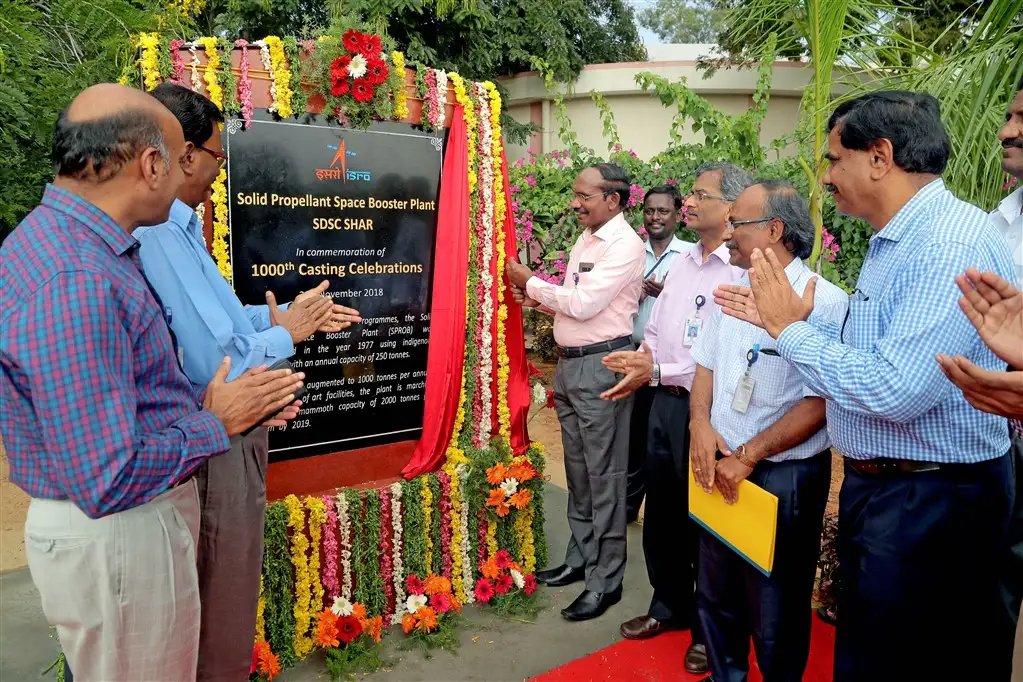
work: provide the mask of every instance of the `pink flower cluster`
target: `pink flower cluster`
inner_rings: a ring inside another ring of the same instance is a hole
[[[237,85],[237,94],[241,107],[241,112],[247,128],[251,126],[253,109],[252,96],[252,83],[249,76],[248,51],[248,42],[244,39],[237,39],[234,44],[241,49],[240,68],[240,78]]]
[[[323,539],[324,562],[323,567],[323,581],[328,599],[332,601],[339,596],[341,589],[337,574],[338,564],[337,512],[334,503],[334,499],[328,495],[322,497],[327,513],[327,521]]]
[[[830,262],[834,262],[838,253],[839,253],[840,247],[834,237],[826,228],[822,228],[822,255]]]
[[[478,550],[477,561],[478,559],[478,565],[482,565],[487,559],[487,540],[486,542],[488,519],[485,505],[481,506],[477,512],[478,530],[477,544]]]
[[[642,203],[645,196],[645,191],[639,186],[633,183],[630,187],[630,196],[627,204],[627,208],[632,208]]]
[[[170,41],[170,50],[172,66],[171,82],[180,85],[185,85],[184,79],[185,67],[183,59],[180,53],[180,49],[184,46],[185,40],[176,39]]]
[[[397,607],[393,579],[392,550],[392,541],[390,535],[393,527],[392,516],[391,494],[388,487],[380,489],[381,514],[379,548],[380,552],[380,563],[381,575],[385,595],[384,620],[388,622]]]
[[[526,244],[532,239],[533,231],[533,212],[529,209],[524,209],[520,214],[518,202],[513,200],[512,207],[514,218],[516,237],[519,244]]]
[[[424,77],[427,87],[428,122],[436,128],[439,114],[439,103],[437,97],[433,96],[437,88],[437,82],[436,73],[431,69],[426,69]]]

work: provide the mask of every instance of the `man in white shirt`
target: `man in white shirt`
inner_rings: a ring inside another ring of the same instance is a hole
[[[633,323],[633,341],[638,348],[644,339],[644,330],[658,296],[663,288],[668,271],[678,255],[689,251],[694,244],[679,239],[675,234],[682,215],[683,198],[675,185],[662,185],[651,188],[646,194],[644,200],[643,225],[647,236],[643,288],[638,311]],[[648,419],[654,396],[654,387],[645,386],[638,389],[635,394],[630,429],[628,479],[627,483],[626,514],[627,522],[631,523],[637,519],[644,496],[644,463],[646,459]]]
[[[1005,237],[1016,268],[1017,284],[1023,285],[1023,79],[1021,79],[1016,95],[1010,104],[1006,116],[1006,122],[999,131],[999,136],[1003,149],[1003,170],[1014,178],[1019,185],[991,214],[992,221]]]
[[[737,502],[740,482],[747,479],[778,497],[776,552],[771,574],[767,577],[730,547],[701,528],[696,600],[714,682],[745,680],[749,670],[749,641],[753,638],[757,661],[765,681],[801,681],[809,653],[812,612],[810,605],[820,545],[823,516],[830,488],[831,458],[824,400],[807,386],[801,374],[776,351],[776,343],[767,332],[751,323],[714,311],[691,352],[697,366],[691,394],[691,462],[696,481],[707,491],[715,485],[729,503]],[[770,180],[750,186],[733,203],[726,236],[731,265],[749,269],[753,249],[774,249],[795,292],[813,297],[817,313],[840,324],[848,298],[837,286],[818,278],[802,261],[813,250],[814,228],[805,202],[791,183]],[[748,273],[739,283],[748,287]]]

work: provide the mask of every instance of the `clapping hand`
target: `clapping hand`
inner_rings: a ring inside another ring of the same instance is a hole
[[[341,331],[356,323],[361,323],[362,319],[359,311],[339,304],[333,304],[330,317],[316,331],[331,333]],[[321,284],[311,290],[300,293],[295,299],[295,303],[299,303],[308,299],[319,296],[323,296],[329,287],[329,280],[324,280]]]
[[[615,401],[626,397],[642,386],[649,384],[653,370],[653,357],[645,343],[641,342],[641,351],[615,351],[602,358],[601,362],[605,367],[613,372],[626,375],[615,386],[599,395],[602,399]]]
[[[714,300],[723,313],[762,328],[764,327],[759,315],[756,300],[750,287],[739,285],[725,284],[717,287],[713,293]]]
[[[1023,420],[1023,371],[1015,371],[1009,372],[984,370],[962,356],[951,357],[938,354],[937,359],[946,377],[960,389],[967,401],[978,410],[1010,418]]]
[[[656,275],[651,275],[651,277],[643,281],[643,286],[642,290],[644,296],[657,298],[663,289],[664,285],[663,281],[659,283],[656,279]]]
[[[271,326],[281,326],[290,333],[293,343],[298,343],[307,339],[322,326],[328,324],[332,315],[333,304],[332,299],[318,295],[310,296],[300,301],[296,299],[286,310],[278,307],[273,291],[267,291],[266,296]]]
[[[807,320],[812,312],[816,282],[816,276],[810,279],[801,298],[794,290],[782,266],[772,250],[768,248],[763,254],[758,248],[752,254],[752,266],[749,272],[750,276],[752,292],[763,327],[775,340],[784,329],[794,322]]]
[[[248,370],[231,382],[226,381],[231,365],[230,357],[225,357],[206,389],[202,408],[209,411],[221,421],[228,436],[239,435],[254,425],[264,422],[271,414],[273,420],[290,418],[287,408],[295,402],[295,393],[302,385],[305,373],[294,373],[291,369],[269,370],[265,365]]]
[[[302,400],[295,400],[292,404],[287,406],[273,417],[262,424],[266,427],[285,427],[288,421],[297,417],[302,404]]]
[[[1001,359],[1014,368],[1023,370],[1023,293],[1006,280],[991,272],[982,273],[972,268],[955,280],[964,295],[958,303],[978,332],[982,340]]]

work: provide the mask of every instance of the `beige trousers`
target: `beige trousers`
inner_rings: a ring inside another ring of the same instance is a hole
[[[199,526],[199,504],[193,479],[136,508],[92,520],[70,501],[31,499],[25,528],[26,552],[32,578],[41,596],[43,610],[48,622],[56,627],[61,646],[77,682],[193,682],[196,678],[200,609],[195,547]]]

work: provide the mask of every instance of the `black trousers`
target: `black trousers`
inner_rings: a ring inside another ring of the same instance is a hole
[[[707,531],[700,529],[699,569],[697,596],[700,620],[706,638],[710,668],[715,682],[745,682],[749,671],[749,644],[751,635],[764,682],[801,682],[808,658],[813,614],[811,603],[820,546],[823,517],[830,487],[831,452],[825,451],[806,459],[775,463],[768,461],[759,462],[748,480],[777,496],[779,502],[774,563],[770,577],[764,575],[733,550]]]
[[[838,550],[843,582],[839,597],[834,682],[879,682],[989,680],[996,682],[1007,679],[1005,669],[998,576],[1005,545],[1014,485],[1009,454],[982,463],[947,466],[937,471],[876,476],[858,473],[847,463],[840,498]]]
[[[683,390],[677,397],[663,389],[656,389],[650,412],[646,477],[646,507],[643,526],[643,543],[648,577],[654,590],[648,615],[660,621],[671,621],[692,629],[693,642],[703,643],[696,611],[695,590],[699,542],[698,527],[688,515],[689,394]]]
[[[1004,679],[1008,679],[1014,642],[1015,631],[1023,597],[1023,439],[1012,434],[1012,446],[1010,450],[1010,457],[1015,485],[1015,493],[1006,546],[1001,565],[1001,591],[1002,609],[1001,616],[1003,627],[1003,657],[1005,661],[1005,672]]]
[[[656,388],[647,385],[638,389],[635,393],[630,429],[626,506],[627,518],[632,519],[636,517],[643,502],[645,491],[645,464],[648,446],[648,427],[650,410]]]

